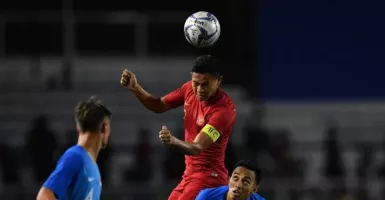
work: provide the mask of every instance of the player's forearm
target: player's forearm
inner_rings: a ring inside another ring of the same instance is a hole
[[[189,155],[197,155],[201,153],[203,148],[197,143],[192,143],[183,141],[178,139],[179,138],[174,137],[171,145],[180,149],[186,154]]]
[[[155,96],[149,93],[139,85],[138,84],[136,88],[131,90],[132,92],[143,105],[148,109],[156,113],[162,113],[168,110],[169,109],[167,105],[162,102],[161,98]]]

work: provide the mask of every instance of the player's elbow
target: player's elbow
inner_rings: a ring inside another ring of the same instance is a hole
[[[156,114],[161,114],[167,111],[168,110],[162,109],[152,109],[152,111]]]
[[[163,103],[160,99],[157,103],[158,104],[156,104],[150,108],[150,110],[157,114],[161,114],[171,109],[170,108],[167,104]]]
[[[197,144],[193,145],[193,147],[190,152],[190,155],[194,156],[199,155],[202,151],[203,153],[204,149],[201,145]]]
[[[200,154],[202,152],[198,150],[194,150],[190,152],[189,155],[194,156],[196,156]]]
[[[200,154],[200,152],[195,151],[194,151],[187,152],[187,155],[192,156],[196,156]]]
[[[46,188],[41,188],[36,198],[36,200],[54,200],[56,199],[54,193],[50,190]]]

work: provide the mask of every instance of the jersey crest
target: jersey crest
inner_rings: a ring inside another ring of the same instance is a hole
[[[198,116],[197,121],[198,122],[196,122],[198,126],[203,126],[205,122],[205,121],[203,116]]]

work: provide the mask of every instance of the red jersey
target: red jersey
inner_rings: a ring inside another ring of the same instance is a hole
[[[192,86],[192,82],[189,81],[176,90],[166,95],[163,99],[165,102],[173,108],[184,105],[184,117],[185,141],[189,142],[193,142],[196,136],[202,131],[208,134],[213,139],[214,143],[206,150],[195,156],[186,155],[185,160],[186,168],[184,176],[189,176],[198,172],[204,172],[209,175],[217,177],[221,179],[228,180],[228,172],[224,164],[226,147],[234,125],[236,116],[235,106],[231,99],[224,91],[220,89],[215,97],[207,101],[200,102],[195,95]]]

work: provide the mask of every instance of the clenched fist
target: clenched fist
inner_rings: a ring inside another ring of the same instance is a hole
[[[137,86],[138,85],[137,80],[135,74],[130,71],[127,69],[126,69],[122,72],[121,79],[121,85],[131,90],[135,89]]]
[[[167,128],[166,126],[162,126],[162,128],[160,132],[159,133],[159,137],[162,142],[162,143],[171,145],[172,144],[174,143],[174,137]]]

